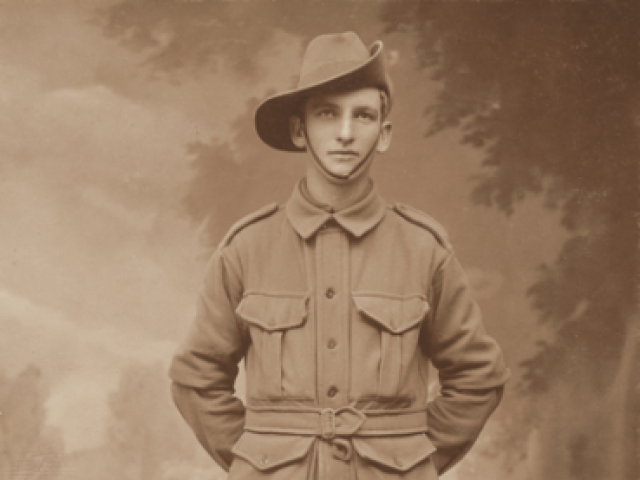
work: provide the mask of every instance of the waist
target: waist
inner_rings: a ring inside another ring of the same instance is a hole
[[[274,433],[316,436],[329,440],[337,437],[401,435],[426,432],[428,428],[427,423],[427,413],[425,408],[406,410],[359,410],[349,406],[336,409],[328,408],[280,407],[267,407],[247,407],[244,430],[260,433]]]

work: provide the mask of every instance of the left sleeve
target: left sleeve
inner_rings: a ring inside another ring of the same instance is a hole
[[[449,252],[433,278],[430,295],[431,310],[424,337],[432,363],[439,373],[441,393],[427,408],[429,430],[427,434],[437,450],[431,457],[439,473],[446,471],[461,459],[473,445],[484,425],[501,400],[504,383],[509,379],[509,371],[505,366],[502,353],[495,340],[488,336],[483,327],[480,309],[472,297],[471,289],[465,274],[454,255]]]

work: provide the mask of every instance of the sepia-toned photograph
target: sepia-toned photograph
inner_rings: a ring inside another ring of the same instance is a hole
[[[637,480],[640,476],[640,317],[639,312],[640,4],[632,1],[220,0],[0,0],[0,480]]]

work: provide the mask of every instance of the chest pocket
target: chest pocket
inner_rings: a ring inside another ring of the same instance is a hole
[[[247,358],[248,394],[255,398],[277,398],[286,397],[311,398],[313,391],[314,371],[312,363],[313,355],[311,329],[305,327],[308,320],[308,294],[247,293],[236,310],[237,315],[249,325],[251,344]]]
[[[376,369],[378,372],[367,372],[370,378],[377,378],[377,385],[366,384],[361,386],[359,393],[367,396],[375,392],[377,397],[396,397],[407,380],[416,352],[422,322],[428,311],[428,304],[422,295],[401,296],[388,294],[354,293],[353,299],[359,314],[359,321],[354,323],[354,337],[365,340],[354,342],[354,354],[364,359],[368,369]]]

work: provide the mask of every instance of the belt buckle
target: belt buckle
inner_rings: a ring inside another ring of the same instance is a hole
[[[321,434],[322,438],[329,441],[336,437],[336,431],[335,410],[331,408],[326,408],[320,411],[320,426]]]

